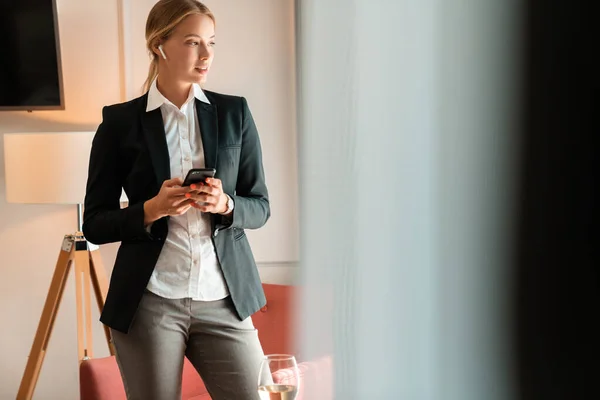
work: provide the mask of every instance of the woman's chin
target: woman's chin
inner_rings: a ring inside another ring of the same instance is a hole
[[[207,81],[207,74],[203,74],[195,73],[191,75],[191,82],[202,85],[203,84]]]

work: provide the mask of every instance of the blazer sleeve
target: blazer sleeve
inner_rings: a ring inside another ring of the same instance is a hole
[[[83,232],[87,240],[96,244],[102,244],[123,241],[149,240],[153,237],[145,230],[143,202],[120,209],[120,198],[123,179],[119,161],[119,136],[127,134],[121,122],[124,118],[116,107],[103,107],[103,121],[99,126],[93,140],[91,149],[85,198],[84,203]]]
[[[248,106],[246,99],[242,96],[242,142],[238,176],[235,193],[230,195],[234,202],[234,208],[233,215],[222,217],[222,229],[232,228],[255,229],[262,227],[270,217],[270,207],[262,159],[261,145],[256,126]]]

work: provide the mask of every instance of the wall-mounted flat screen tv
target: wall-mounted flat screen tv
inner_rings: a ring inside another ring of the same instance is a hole
[[[0,110],[37,110],[64,109],[64,100],[58,29],[56,0],[0,0]]]

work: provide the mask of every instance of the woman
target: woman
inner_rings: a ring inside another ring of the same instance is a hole
[[[263,353],[250,316],[265,304],[261,283],[244,229],[255,229],[265,225],[270,213],[258,134],[245,99],[201,90],[199,85],[205,82],[214,56],[215,19],[207,7],[196,0],[161,0],[151,9],[146,26],[147,45],[152,57],[145,95],[128,102],[103,108],[103,120],[96,133],[91,153],[85,207],[83,231],[88,241],[98,244],[121,241],[101,319],[111,330],[118,363],[129,399],[180,400],[183,357],[188,357],[199,373],[213,399],[257,399],[258,370]],[[182,178],[191,168],[216,168],[216,176],[202,184],[182,187]],[[129,207],[120,210],[119,201],[122,186],[129,199]]]

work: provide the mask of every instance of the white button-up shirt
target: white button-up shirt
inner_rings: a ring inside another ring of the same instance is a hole
[[[194,300],[209,301],[222,299],[228,296],[229,292],[217,258],[211,235],[210,215],[191,207],[186,213],[180,216],[171,216],[168,223],[168,234],[147,287],[151,292],[168,299],[189,298]],[[179,109],[159,92],[155,79],[149,90],[146,112],[160,108],[162,115],[170,159],[170,167],[171,177],[184,177],[191,168],[205,168],[205,162],[199,124],[197,118],[195,99],[208,103],[207,97],[198,85],[194,84],[185,103]]]

